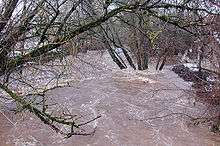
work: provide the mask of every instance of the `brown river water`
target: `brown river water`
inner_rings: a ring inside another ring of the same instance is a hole
[[[151,68],[144,72],[137,71],[112,69],[104,75],[93,78],[87,78],[74,83],[69,87],[61,88],[50,91],[46,94],[60,105],[69,108],[71,113],[82,114],[86,118],[101,115],[99,119],[86,126],[85,129],[96,129],[95,134],[88,136],[76,136],[66,139],[61,135],[56,133],[34,116],[26,112],[15,115],[3,109],[0,114],[0,146],[220,146],[220,138],[219,134],[212,133],[209,129],[209,122],[202,123],[206,119],[216,115],[217,111],[216,107],[210,105],[206,105],[195,100],[191,83],[184,81],[171,71],[171,66],[166,66],[164,70],[159,72]],[[195,118],[199,119],[193,120]]]

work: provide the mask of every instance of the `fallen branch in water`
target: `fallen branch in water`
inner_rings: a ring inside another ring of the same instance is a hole
[[[36,116],[43,122],[47,125],[49,125],[52,129],[68,138],[74,135],[82,135],[84,136],[93,134],[95,132],[95,128],[92,132],[88,133],[84,133],[75,131],[75,130],[80,128],[81,126],[86,125],[101,117],[102,116],[98,116],[86,122],[77,124],[75,121],[75,119],[73,119],[74,116],[71,118],[67,118],[64,116],[54,116],[51,114],[47,113],[45,108],[44,108],[41,110],[34,106],[32,102],[28,101],[24,98],[23,97],[18,95],[6,86],[5,85],[0,83],[0,88],[6,92],[15,102],[22,106],[23,109],[27,109],[28,111],[32,113]],[[60,124],[64,126],[68,126],[70,130],[69,132],[65,132],[60,129],[56,124]]]

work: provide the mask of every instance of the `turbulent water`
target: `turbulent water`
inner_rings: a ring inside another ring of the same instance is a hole
[[[84,127],[85,130],[96,130],[94,134],[89,136],[74,136],[68,139],[64,139],[62,135],[56,133],[47,126],[42,123],[35,117],[26,112],[18,115],[14,115],[9,112],[2,110],[0,114],[0,145],[3,146],[220,146],[220,135],[210,132],[207,118],[217,115],[216,107],[203,104],[195,100],[192,87],[190,82],[186,82],[181,79],[172,71],[170,66],[166,66],[164,70],[159,72],[154,70],[153,67],[146,71],[118,70],[111,62],[108,55],[96,58],[106,61],[100,63],[101,70],[92,68],[89,72],[93,75],[82,78],[76,82],[71,81],[71,87],[60,88],[48,92],[47,95],[55,102],[59,103],[59,106],[64,106],[69,109],[71,113],[80,114],[86,119],[100,115],[102,117]],[[84,56],[87,60],[100,61],[91,57],[87,58]]]

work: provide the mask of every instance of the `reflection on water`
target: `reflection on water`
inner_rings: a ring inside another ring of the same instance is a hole
[[[103,115],[100,119],[82,128],[87,129],[97,128],[95,134],[88,136],[74,136],[68,139],[64,139],[61,135],[57,134],[33,116],[28,113],[17,115],[12,115],[5,113],[12,123],[7,120],[0,112],[0,145],[3,146],[71,146],[159,146],[216,146],[220,145],[220,139],[219,135],[209,132],[209,123],[195,125],[195,121],[198,123],[217,114],[218,108],[206,105],[196,101],[191,90],[191,83],[183,81],[175,73],[170,70],[170,67],[166,67],[163,71],[157,72],[152,69],[143,72],[135,71],[124,71],[116,70],[111,72],[107,75],[83,80],[70,87],[56,89],[47,93],[49,97],[63,106],[69,108],[72,113],[84,115],[85,118]]]

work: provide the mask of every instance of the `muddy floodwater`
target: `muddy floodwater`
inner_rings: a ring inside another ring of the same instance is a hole
[[[126,70],[111,70],[111,72],[95,78],[89,78],[73,83],[71,87],[60,88],[51,91],[46,94],[60,105],[69,108],[72,113],[81,114],[86,118],[95,117],[101,114],[101,118],[91,123],[85,127],[86,130],[95,129],[95,134],[88,136],[76,136],[66,139],[61,135],[56,133],[47,126],[40,122],[35,116],[31,115],[27,112],[20,114],[14,115],[10,112],[2,110],[0,114],[0,145],[3,146],[220,146],[220,135],[210,132],[210,127],[209,122],[205,120],[217,114],[217,108],[211,105],[206,105],[195,100],[190,82],[186,82],[179,78],[175,73],[171,71],[171,66],[166,66],[163,71],[157,72],[153,68],[143,72]]]

